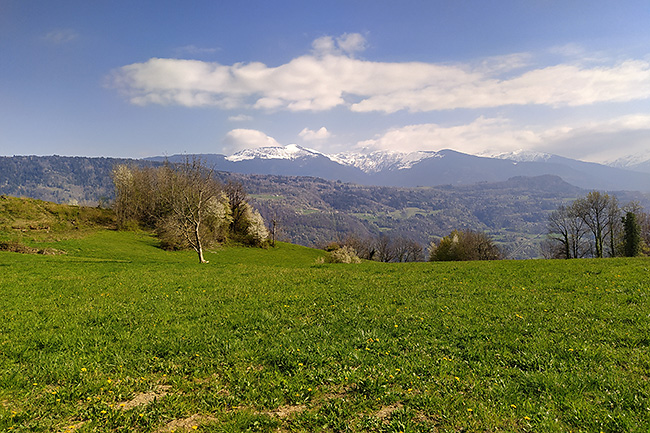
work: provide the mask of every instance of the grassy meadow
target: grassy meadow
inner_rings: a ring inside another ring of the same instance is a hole
[[[48,256],[0,252],[0,432],[169,432],[173,431],[236,432],[366,431],[371,432],[650,432],[650,260],[644,259],[387,264],[368,262],[356,265],[315,263],[325,253],[284,243],[273,249],[223,248],[205,254],[210,263],[201,266],[192,252],[165,252],[158,248],[156,239],[143,233],[100,230],[86,236],[28,240],[33,247],[63,250],[66,254]]]

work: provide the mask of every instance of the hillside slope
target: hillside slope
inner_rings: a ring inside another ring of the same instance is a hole
[[[0,310],[2,329],[0,344],[0,431],[88,431],[107,432],[126,431],[157,432],[177,430],[184,424],[188,431],[315,431],[396,432],[459,431],[558,432],[572,431],[649,432],[650,382],[648,259],[631,259],[387,264],[368,261],[357,265],[315,264],[322,251],[284,244],[272,249],[225,248],[205,253],[211,264],[197,264],[191,252],[168,252],[156,247],[155,239],[137,232],[99,231],[91,236],[48,244],[69,254],[48,257],[0,252]]]

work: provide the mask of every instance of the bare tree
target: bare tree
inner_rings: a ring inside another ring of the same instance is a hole
[[[602,258],[604,254],[604,242],[608,233],[609,221],[610,215],[611,199],[608,194],[597,191],[592,191],[584,198],[576,200],[575,205],[579,216],[589,228],[593,236],[595,252],[595,257]]]
[[[369,238],[363,238],[355,234],[349,234],[343,242],[343,245],[346,245],[352,248],[360,258],[368,260],[373,260],[376,255],[376,249],[375,244],[373,240]]]
[[[375,243],[376,255],[376,259],[381,262],[390,262],[396,260],[396,253],[392,239],[388,235],[384,234],[380,234]]]
[[[200,263],[207,263],[203,256],[204,234],[212,228],[208,226],[208,222],[211,218],[214,222],[223,221],[228,214],[227,207],[227,198],[222,192],[220,184],[214,179],[213,170],[205,168],[198,159],[192,159],[173,167],[167,164],[164,168],[165,174],[165,183],[162,194],[163,201],[169,210],[169,214],[162,221],[166,231],[170,233],[174,233],[188,245],[197,252]]]
[[[422,246],[418,242],[403,236],[398,236],[392,240],[392,244],[394,251],[395,258],[394,260],[398,262],[407,262],[424,261],[424,251]]]
[[[549,244],[545,245],[546,251],[552,258],[562,258],[566,259],[583,257],[589,251],[589,246],[584,237],[588,229],[584,221],[579,215],[579,208],[575,203],[568,206],[562,205],[550,215],[547,227]]]

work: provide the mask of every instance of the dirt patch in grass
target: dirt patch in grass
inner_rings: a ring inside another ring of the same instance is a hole
[[[8,242],[0,242],[0,251],[14,252],[18,253],[27,254],[34,254],[51,255],[66,254],[62,251],[51,248],[39,249],[28,246],[16,241],[10,241]]]
[[[120,403],[118,407],[122,410],[128,410],[132,409],[136,407],[148,405],[154,401],[163,397],[168,394],[168,393],[172,386],[166,385],[157,385],[155,389],[146,393],[142,393],[138,394],[131,400],[126,402]]]
[[[156,431],[156,433],[167,433],[171,432],[192,431],[198,428],[202,424],[203,424],[217,420],[212,417],[196,414],[187,418],[175,420],[167,424]]]
[[[381,409],[374,415],[381,420],[385,420],[389,418],[392,413],[403,408],[403,406],[401,403],[397,403],[390,406],[386,406],[381,408]]]
[[[306,405],[287,405],[285,406],[281,406],[276,409],[270,411],[258,412],[261,414],[267,415],[279,418],[284,419],[296,413],[300,413],[306,410]]]

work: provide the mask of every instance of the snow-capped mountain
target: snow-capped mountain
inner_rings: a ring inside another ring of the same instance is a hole
[[[543,153],[523,151],[497,154],[490,157],[471,155],[451,150],[411,152],[377,151],[365,154],[349,152],[330,155],[293,144],[285,146],[265,147],[240,151],[230,156],[212,154],[208,155],[198,155],[204,162],[218,170],[247,174],[298,176],[308,176],[368,185],[410,187],[444,185],[464,185],[482,182],[501,182],[513,177],[551,175],[558,176],[568,183],[582,188],[611,191],[622,190],[650,192],[650,166],[636,165],[633,170],[586,162]],[[188,155],[179,155],[166,158],[171,161],[182,161]],[[164,157],[155,157],[151,160],[164,160]]]
[[[477,156],[501,159],[510,160],[518,162],[547,162],[554,156],[551,154],[540,152],[521,150],[518,150],[510,152],[490,153],[484,153]]]
[[[329,156],[333,161],[358,168],[367,173],[375,173],[387,170],[398,170],[409,169],[415,164],[423,160],[430,158],[441,158],[445,156],[440,153],[432,151],[421,151],[408,153],[392,151],[375,151],[368,154],[348,152],[331,155]]]
[[[432,151],[421,151],[408,153],[393,151],[375,151],[370,153],[346,152],[335,154],[326,154],[294,144],[283,146],[274,146],[243,150],[225,158],[229,162],[238,162],[257,159],[262,160],[294,160],[318,157],[324,157],[338,164],[357,168],[366,173],[375,173],[386,170],[399,170],[411,168],[416,163],[429,158],[441,158],[445,156],[441,153]]]
[[[230,156],[226,157],[226,160],[233,162],[238,162],[246,160],[259,159],[278,159],[295,160],[301,158],[306,158],[323,155],[323,154],[314,150],[302,147],[295,144],[291,144],[284,146],[276,146],[247,149],[240,151]]]
[[[621,158],[615,160],[607,163],[608,166],[619,168],[627,169],[637,171],[646,172],[650,173],[650,150],[638,153]]]

